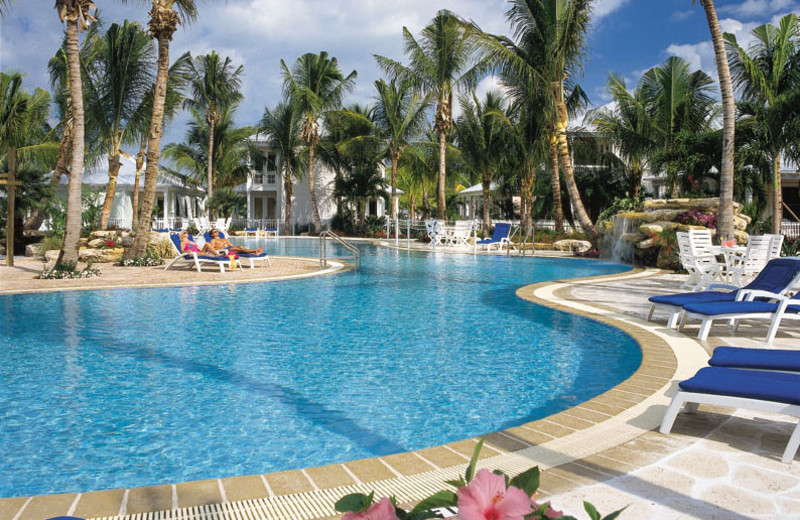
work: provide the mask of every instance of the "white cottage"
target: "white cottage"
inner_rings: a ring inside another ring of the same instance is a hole
[[[202,186],[197,186],[186,177],[161,171],[158,178],[156,200],[158,220],[153,223],[156,227],[181,225],[175,223],[179,218],[188,219],[203,214],[205,192]],[[109,221],[109,227],[130,228],[132,223],[133,209],[132,203],[136,170],[135,158],[120,156],[121,165],[117,181],[116,191]],[[92,190],[101,204],[104,199],[108,180],[108,157],[104,156],[96,165],[87,165],[83,175],[83,184]],[[66,175],[61,178],[58,194],[61,198],[66,198],[68,179]],[[139,188],[141,201],[144,189],[144,174],[141,174]]]

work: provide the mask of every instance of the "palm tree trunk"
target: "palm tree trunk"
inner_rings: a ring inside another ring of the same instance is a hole
[[[210,201],[213,194],[213,165],[212,163],[213,159],[214,139],[215,121],[209,118],[208,158],[207,173],[207,195]],[[206,216],[210,216],[210,214]]]
[[[287,236],[291,236],[292,232],[291,225],[292,201],[292,192],[293,188],[292,181],[293,175],[290,173],[284,176],[285,211],[285,215],[284,234]]]
[[[108,174],[109,178],[104,201],[101,211],[99,224],[99,228],[103,230],[107,229],[111,211],[116,191],[116,187],[120,168],[120,155],[118,146],[114,145],[116,153],[108,157],[109,167]]]
[[[720,186],[717,235],[719,239],[732,239],[734,230],[733,213],[734,155],[735,119],[735,103],[726,51],[722,34],[715,9],[713,0],[701,0],[706,16],[712,39],[721,91],[723,115],[723,143],[720,178]]]
[[[439,169],[437,189],[437,219],[441,220],[444,219],[446,208],[446,194],[445,190],[446,176],[446,153],[447,137],[444,131],[439,131]]]
[[[490,178],[488,175],[484,175],[482,183],[483,199],[483,230],[487,235],[491,233],[491,218],[490,214],[491,204],[491,199],[490,186],[491,188]]]
[[[163,131],[163,121],[169,71],[169,50],[171,35],[161,30],[158,35],[158,64],[153,106],[147,149],[147,162],[145,174],[145,187],[135,241],[129,255],[133,257],[143,257],[149,240],[149,230],[151,226],[151,218],[156,192],[160,151],[160,142]],[[151,13],[156,10],[155,4]]]
[[[422,187],[422,207],[423,219],[428,219],[430,215],[429,199],[429,195],[426,187]]]
[[[66,43],[70,82],[70,99],[73,113],[72,148],[67,199],[66,227],[64,241],[59,254],[58,262],[76,264],[78,260],[82,226],[82,174],[84,163],[84,139],[85,133],[81,75],[78,42],[78,28],[76,22],[67,20]]]
[[[551,188],[553,199],[553,216],[555,223],[555,229],[557,233],[563,233],[563,211],[561,202],[560,177],[558,158],[558,138],[556,133],[553,131],[549,137],[549,153],[551,172]]]
[[[62,137],[60,141],[56,165],[49,183],[54,190],[59,185],[61,176],[68,173],[67,166],[67,157],[70,152],[71,146],[71,124],[65,125]],[[38,230],[44,222],[46,215],[41,209],[35,209],[24,225],[24,230]]]
[[[146,139],[142,139],[139,150],[136,157],[136,170],[134,182],[132,201],[132,218],[131,225],[132,229],[138,229],[139,209],[139,188],[141,172],[144,165],[144,161],[147,143]]]
[[[392,221],[396,220],[398,215],[397,200],[396,184],[397,180],[397,172],[398,166],[399,154],[393,152],[391,155],[391,217]]]
[[[530,161],[526,161],[526,171],[521,181],[521,207],[523,227],[525,236],[532,230],[532,207],[533,193],[535,184],[536,166]]]
[[[772,185],[773,196],[772,234],[781,234],[782,214],[782,208],[783,204],[782,197],[782,182],[780,169],[781,159],[781,154],[777,153],[773,162],[773,187]]]
[[[633,168],[629,180],[630,184],[629,188],[632,198],[638,199],[640,192],[641,185],[643,173],[642,169],[639,163],[637,161],[636,164]]]
[[[570,156],[566,130],[567,126],[567,109],[562,96],[558,97],[557,105],[559,118],[557,126],[558,138],[558,145],[560,161],[564,168],[564,176],[574,213],[580,225],[595,250],[599,248],[600,235],[589,217],[582,202],[579,191],[575,182],[573,167]],[[563,91],[562,90],[559,84],[559,91]]]
[[[313,221],[316,235],[320,234],[322,230],[322,226],[316,196],[315,185],[314,158],[315,146],[313,143],[309,145],[309,183],[310,197],[312,208]]]

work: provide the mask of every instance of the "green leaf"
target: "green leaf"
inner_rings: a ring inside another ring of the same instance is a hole
[[[352,512],[359,513],[364,511],[369,508],[372,503],[374,495],[374,491],[369,495],[365,495],[360,493],[347,495],[336,502],[334,506],[336,511],[344,513],[345,512]]]
[[[469,464],[466,470],[465,475],[465,481],[470,482],[474,476],[474,472],[478,457],[484,443],[484,439],[481,439],[477,444]]]
[[[451,491],[444,490],[438,492],[423,500],[414,507],[410,513],[413,514],[422,512],[441,507],[454,507],[457,503],[457,494]]]
[[[457,479],[459,480],[450,480],[446,481],[447,484],[452,486],[458,489],[462,487],[464,487],[468,484],[461,478]]]
[[[603,520],[615,520],[628,506],[625,507],[604,517]]]
[[[601,516],[600,514],[593,505],[588,502],[584,501],[583,503],[585,511],[587,512],[592,520],[601,520]]]
[[[528,496],[532,496],[538,489],[540,481],[540,472],[538,466],[536,466],[512,478],[509,484],[523,490]]]

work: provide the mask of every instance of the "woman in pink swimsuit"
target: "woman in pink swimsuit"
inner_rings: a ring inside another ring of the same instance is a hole
[[[209,256],[220,257],[225,257],[226,255],[217,253],[214,249],[213,250],[207,242],[201,250],[195,242],[189,240],[189,236],[187,231],[182,231],[179,235],[180,239],[181,249],[182,253],[193,252]]]

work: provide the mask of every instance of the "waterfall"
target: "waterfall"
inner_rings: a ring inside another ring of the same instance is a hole
[[[610,234],[606,236],[605,240],[610,240],[610,247],[603,248],[609,252],[609,259],[613,261],[621,263],[632,264],[634,260],[635,244],[636,239],[640,237],[638,230],[641,221],[617,215],[614,219],[614,225]]]

